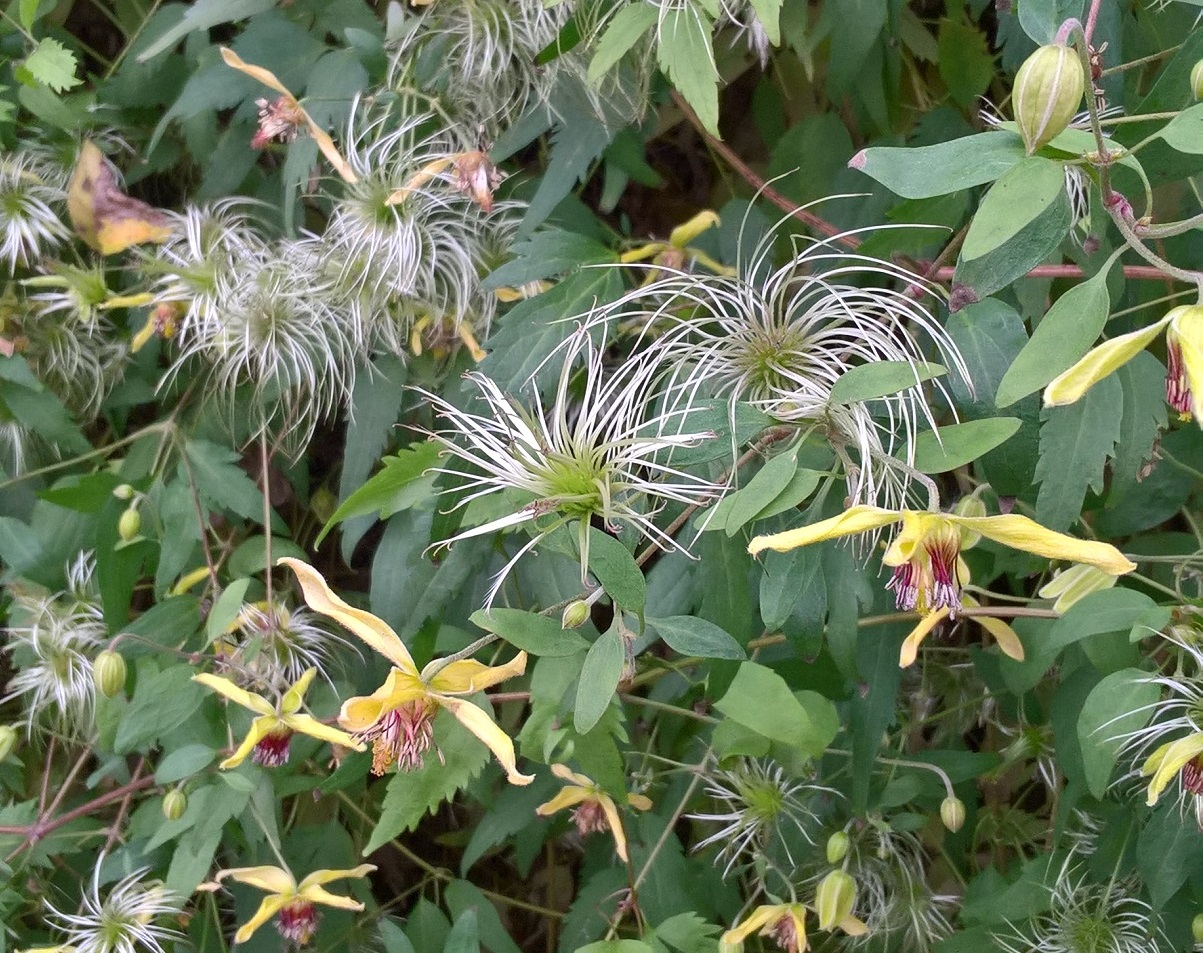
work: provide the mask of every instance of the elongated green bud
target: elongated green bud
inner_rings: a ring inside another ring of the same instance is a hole
[[[1085,74],[1078,54],[1071,46],[1052,44],[1038,48],[1023,64],[1017,73],[1013,93],[1013,110],[1015,119],[1029,155],[1052,140],[1065,129],[1080,106],[1085,88]]]
[[[122,512],[118,524],[119,535],[124,542],[130,542],[137,536],[141,529],[142,521],[139,511],[135,507],[131,507]]]
[[[126,679],[127,669],[124,658],[117,652],[110,650],[104,650],[98,654],[93,664],[93,676],[96,687],[105,698],[112,698],[123,692]]]
[[[1097,568],[1086,564],[1076,564],[1059,572],[1037,592],[1040,597],[1055,599],[1053,610],[1059,613],[1064,613],[1074,604],[1090,594],[1114,586],[1118,577],[1108,574]]]
[[[165,794],[162,804],[162,814],[169,821],[177,820],[183,816],[187,807],[187,797],[182,790],[175,788]]]
[[[829,863],[834,865],[842,861],[849,851],[850,843],[849,836],[843,831],[837,831],[830,836],[826,844],[826,858]]]
[[[17,731],[11,725],[4,725],[0,727],[0,763],[7,759],[15,748],[18,737]]]
[[[1203,100],[1203,60],[1199,60],[1193,67],[1190,76],[1190,86],[1193,97],[1197,100]]]
[[[816,891],[815,906],[819,921],[819,929],[829,930],[838,925],[851,914],[856,899],[856,885],[852,877],[844,871],[837,869],[828,873],[820,883]]]
[[[1203,913],[1199,913],[1194,916],[1191,927],[1193,938],[1196,943],[1203,944]]]
[[[960,830],[966,820],[966,808],[963,802],[957,797],[946,797],[940,807],[940,816],[943,824],[947,830],[954,833]]]
[[[583,600],[574,600],[567,605],[563,611],[560,626],[564,629],[576,629],[585,623],[590,617],[590,606]]]

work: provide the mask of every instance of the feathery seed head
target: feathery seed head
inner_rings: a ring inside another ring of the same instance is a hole
[[[99,876],[101,865],[99,860],[93,874],[91,890],[84,895],[80,913],[68,913],[47,902],[49,924],[64,935],[64,946],[73,948],[78,953],[164,953],[173,942],[182,938],[179,932],[154,923],[161,917],[179,913],[181,905],[177,897],[157,882],[142,882],[146,869],[139,870],[117,882],[102,896]]]
[[[42,258],[53,253],[71,235],[62,218],[66,199],[66,171],[40,149],[23,147],[0,157],[0,260],[6,261],[10,276],[19,268],[29,268]]]

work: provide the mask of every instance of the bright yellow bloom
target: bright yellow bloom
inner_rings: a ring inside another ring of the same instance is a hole
[[[680,270],[690,258],[697,261],[716,274],[730,276],[735,275],[735,269],[720,264],[703,251],[690,245],[693,240],[709,229],[720,224],[719,216],[712,210],[703,210],[672,230],[668,242],[657,241],[646,244],[622,253],[619,260],[624,263],[635,263],[650,259],[656,264]],[[656,272],[652,271],[645,283],[649,283]]]
[[[350,898],[329,893],[321,885],[340,879],[362,878],[377,869],[374,865],[365,864],[349,870],[317,870],[307,876],[298,884],[291,873],[275,866],[263,866],[227,869],[219,872],[213,883],[201,886],[213,890],[225,877],[253,886],[268,893],[252,918],[240,927],[234,937],[236,943],[246,942],[256,930],[274,916],[278,917],[277,928],[284,938],[298,945],[307,945],[316,929],[319,916],[313,905],[320,904],[345,910],[362,911],[365,905]]]
[[[237,750],[218,766],[222,769],[237,767],[252,751],[254,762],[274,768],[287,762],[292,734],[298,732],[334,744],[363,751],[363,745],[346,733],[299,712],[305,693],[316,674],[316,668],[310,668],[282,696],[278,705],[274,705],[262,696],[246,691],[227,679],[209,674],[196,675],[192,679],[259,715],[252,723],[251,729]]]
[[[1017,514],[977,517],[909,510],[895,511],[859,504],[830,519],[782,533],[753,538],[748,551],[754,555],[766,549],[785,551],[822,541],[872,531],[901,521],[903,527],[883,555],[883,563],[895,569],[888,587],[895,591],[898,609],[928,613],[944,607],[952,617],[962,607],[961,586],[957,566],[964,531],[1043,557],[1089,564],[1117,576],[1134,570],[1137,566],[1109,544],[1081,540],[1048,529],[1026,517]]]
[[[1059,406],[1076,402],[1094,385],[1144,350],[1164,329],[1166,333],[1167,355],[1166,397],[1168,402],[1184,421],[1194,418],[1203,423],[1203,305],[1175,307],[1161,320],[1147,327],[1110,339],[1089,352],[1076,364],[1049,383],[1044,392],[1044,405]]]
[[[573,772],[564,764],[552,764],[551,769],[555,776],[569,783],[555,797],[536,808],[536,813],[541,816],[547,816],[568,807],[577,807],[572,818],[582,836],[594,832],[603,832],[608,828],[614,836],[617,854],[624,863],[629,861],[626,838],[615,801],[587,776]],[[627,803],[636,810],[645,811],[651,808],[652,802],[645,795],[627,794]]]
[[[1155,804],[1160,795],[1173,779],[1181,773],[1184,790],[1193,795],[1203,795],[1203,743],[1203,732],[1197,732],[1161,745],[1148,758],[1141,769],[1142,776],[1153,775],[1148,787],[1147,803],[1150,807]]]
[[[901,648],[899,662],[900,667],[906,667],[914,663],[917,657],[918,648],[930,632],[939,624],[952,616],[951,610],[945,606],[935,611],[925,614],[907,637]],[[974,615],[972,619],[983,627],[995,640],[1004,654],[1017,661],[1023,661],[1025,656],[1022,643],[1010,625],[995,617]],[[962,595],[962,603],[964,607],[975,607],[979,604],[969,596]]]
[[[733,953],[741,949],[747,937],[756,932],[762,935],[771,937],[784,953],[803,953],[809,948],[805,923],[809,908],[800,903],[783,904],[759,906],[740,924],[723,934],[720,939],[720,953]],[[862,921],[849,913],[842,917],[835,925],[851,936],[861,936],[867,934],[867,927]]]
[[[446,664],[436,659],[419,672],[406,646],[386,623],[374,615],[348,605],[330,590],[321,574],[303,561],[286,557],[277,562],[292,569],[300,582],[308,607],[335,620],[394,665],[382,686],[370,696],[352,698],[343,703],[338,722],[359,740],[373,743],[373,773],[381,774],[396,761],[401,769],[411,770],[420,766],[433,742],[433,718],[439,707],[446,709],[491,750],[506,771],[510,783],[522,785],[531,783],[533,776],[518,773],[513,742],[484,711],[465,697],[525,672],[527,657],[524,651],[504,666],[490,667],[474,660],[459,660]]]

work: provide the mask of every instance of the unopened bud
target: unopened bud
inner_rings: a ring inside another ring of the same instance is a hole
[[[1015,120],[1029,155],[1052,140],[1065,129],[1080,106],[1085,88],[1085,76],[1078,53],[1068,45],[1051,44],[1040,47],[1028,57],[1017,73],[1013,91],[1013,109]]]
[[[93,664],[93,676],[96,687],[105,698],[112,698],[121,693],[124,689],[127,671],[125,660],[119,653],[111,650],[104,650],[98,654]]]
[[[15,748],[18,737],[17,731],[11,725],[4,725],[0,727],[0,762],[6,760]]]
[[[815,906],[819,921],[819,929],[828,930],[838,925],[851,914],[855,904],[856,892],[855,880],[843,870],[837,869],[828,873],[820,883],[816,891]]]
[[[1196,943],[1203,944],[1203,913],[1199,913],[1194,916],[1191,926],[1193,938]]]
[[[850,837],[843,831],[838,831],[829,837],[826,844],[826,856],[827,862],[834,865],[840,863],[848,853],[850,845]]]
[[[1203,100],[1203,60],[1199,60],[1193,67],[1190,76],[1190,86],[1193,97],[1197,100]],[[1203,943],[1203,940],[1198,941]]]
[[[1054,611],[1062,613],[1089,594],[1115,586],[1118,577],[1107,573],[1096,567],[1085,564],[1076,564],[1059,572],[1044,586],[1037,593],[1042,598],[1050,598],[1055,600],[1053,607]]]
[[[133,487],[128,484],[121,484],[113,489],[112,494],[116,499],[123,501],[128,501],[133,497],[134,491]]]
[[[562,614],[561,625],[562,629],[576,629],[585,623],[590,617],[591,612],[589,604],[583,600],[574,600],[565,607]]]
[[[969,518],[984,518],[987,514],[986,504],[975,493],[960,498],[953,508],[954,515]],[[963,527],[959,527],[962,550],[972,548],[981,540],[981,534]]]
[[[719,944],[719,953],[742,953],[745,945],[742,941],[734,938],[739,935],[734,931],[727,931],[720,937]]]
[[[141,528],[142,520],[139,512],[135,507],[130,507],[121,514],[118,524],[118,534],[124,542],[129,542],[136,538]]]
[[[952,833],[958,832],[966,820],[966,808],[964,804],[959,798],[952,796],[944,799],[940,807],[940,817],[945,828]]]
[[[177,820],[183,816],[187,807],[187,797],[182,790],[175,788],[165,795],[162,802],[162,814],[169,821]]]

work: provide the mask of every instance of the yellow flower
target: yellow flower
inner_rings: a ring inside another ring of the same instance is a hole
[[[885,552],[882,562],[895,570],[888,587],[895,591],[898,608],[926,613],[943,608],[953,617],[962,606],[961,587],[957,566],[964,531],[1043,557],[1089,564],[1117,576],[1137,568],[1113,546],[1095,541],[1084,541],[1048,529],[1019,514],[977,517],[909,510],[895,511],[859,504],[830,519],[782,533],[753,538],[748,551],[754,555],[766,549],[785,551],[822,541],[876,530],[901,521],[903,527]]]
[[[209,674],[196,675],[192,679],[257,714],[246,737],[236,751],[218,766],[222,769],[237,767],[252,751],[254,761],[267,767],[274,767],[287,763],[291,736],[296,732],[357,750],[363,750],[363,745],[346,733],[299,712],[305,693],[316,674],[316,668],[310,668],[284,693],[278,705],[274,705],[262,696],[246,691],[227,679]]]
[[[298,884],[291,873],[275,866],[263,866],[227,869],[219,872],[213,883],[201,887],[212,889],[226,877],[258,888],[268,893],[253,917],[239,928],[234,939],[236,943],[246,942],[256,930],[274,916],[278,916],[277,929],[286,939],[298,945],[307,944],[317,928],[318,915],[313,905],[320,904],[350,911],[362,911],[365,905],[350,898],[329,893],[321,885],[340,879],[361,878],[377,869],[374,865],[365,864],[349,870],[317,870],[307,876]]]
[[[680,270],[690,258],[697,261],[716,274],[730,276],[735,275],[735,269],[720,264],[703,251],[690,245],[693,240],[709,229],[720,224],[718,214],[711,210],[704,210],[672,230],[668,242],[657,241],[646,244],[622,253],[619,260],[626,264],[650,260],[655,264]],[[649,283],[655,275],[654,270],[644,282]]]
[[[1203,423],[1203,304],[1173,308],[1162,320],[1147,327],[1109,340],[1090,351],[1076,364],[1049,383],[1044,392],[1044,405],[1059,406],[1076,402],[1094,385],[1144,350],[1164,329],[1166,333],[1167,355],[1166,397],[1168,402],[1184,421],[1193,416]]]
[[[802,953],[809,948],[805,924],[808,908],[802,903],[760,905],[744,921],[722,935],[720,939],[720,953],[734,953],[742,948],[744,942],[753,932],[772,937],[775,943],[786,953]],[[861,936],[867,933],[867,926],[849,912],[834,924],[850,936]]]
[[[555,797],[535,808],[539,816],[547,816],[568,807],[576,806],[573,819],[581,836],[594,832],[604,832],[608,827],[614,837],[617,855],[625,863],[629,861],[626,839],[617,808],[613,799],[588,777],[572,771],[564,764],[552,764],[551,769],[555,776],[569,783]],[[645,811],[651,808],[652,802],[645,796],[637,794],[627,794],[627,803],[636,810]]]
[[[937,625],[952,616],[952,611],[945,606],[935,611],[925,614],[907,637],[901,648],[899,662],[900,667],[907,667],[915,662],[920,644]],[[985,615],[974,615],[973,619],[995,639],[1004,654],[1017,661],[1024,661],[1024,650],[1021,642],[1011,626],[997,618]],[[970,597],[962,595],[962,603],[964,607],[975,607],[979,604]]]
[[[1203,795],[1203,747],[1203,732],[1196,732],[1177,740],[1161,745],[1147,759],[1141,769],[1142,776],[1153,775],[1148,787],[1147,803],[1150,807],[1155,804],[1160,795],[1173,779],[1181,772],[1184,791],[1194,795]]]
[[[396,761],[401,769],[411,770],[420,766],[433,742],[433,717],[439,707],[445,708],[492,751],[505,770],[511,784],[530,784],[534,776],[518,773],[513,742],[482,709],[464,698],[525,671],[527,657],[524,651],[504,666],[490,667],[472,659],[444,663],[436,659],[419,672],[406,646],[390,627],[376,616],[348,605],[330,590],[321,574],[303,561],[286,557],[277,562],[288,567],[298,576],[308,607],[339,622],[394,665],[382,686],[370,696],[352,698],[343,703],[338,722],[359,740],[373,743],[373,773],[381,774]]]

